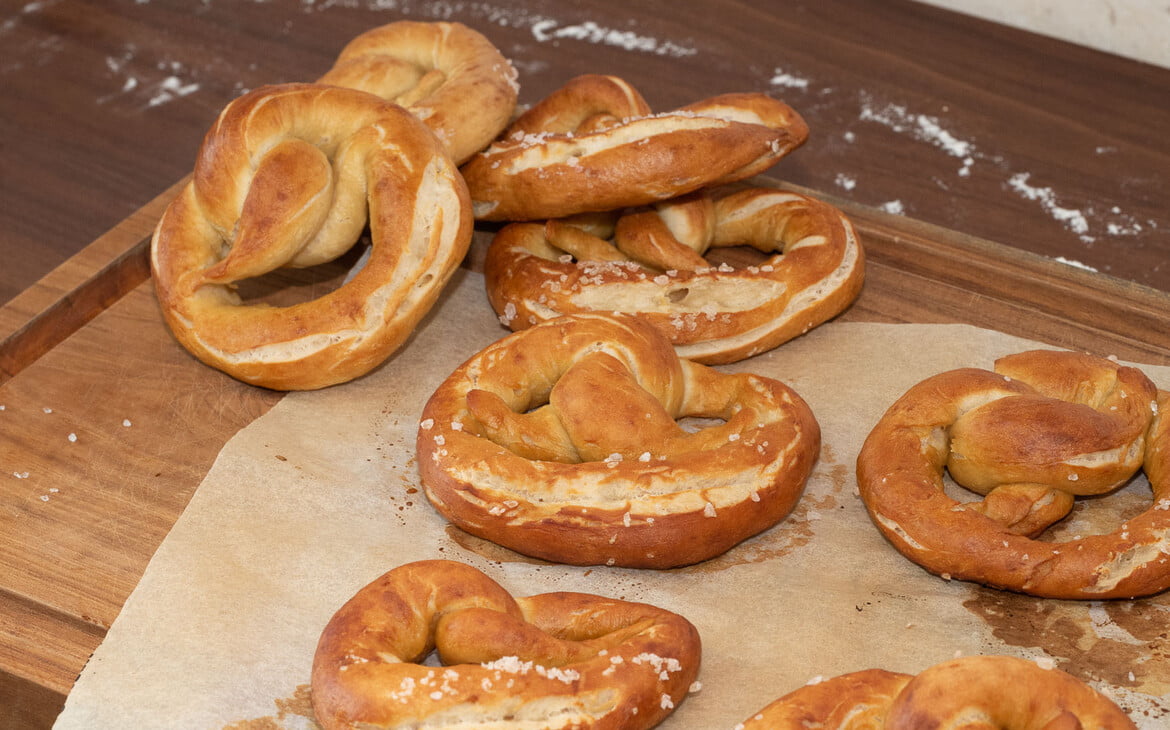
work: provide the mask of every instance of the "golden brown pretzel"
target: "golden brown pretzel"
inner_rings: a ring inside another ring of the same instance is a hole
[[[888,409],[866,440],[857,460],[860,492],[875,524],[900,552],[936,574],[1045,597],[1097,599],[1150,595],[1170,587],[1170,427],[1163,416],[1170,398],[1138,370],[1085,354],[1051,351],[1030,351],[998,359],[994,372],[973,368],[944,372],[913,387]],[[1051,542],[1035,537],[1069,513],[1075,496],[1105,494],[1128,480],[1143,464],[1154,494],[1151,506],[1110,532]],[[982,502],[959,503],[944,492],[943,468],[961,485],[986,496]]]
[[[769,188],[751,188],[713,199],[702,192],[659,205],[656,209],[628,214],[616,220],[612,243],[559,219],[544,224],[515,223],[505,227],[493,238],[484,264],[488,298],[506,326],[518,330],[563,314],[590,311],[620,311],[640,314],[673,342],[680,356],[702,363],[728,363],[766,351],[815,327],[844,310],[859,295],[864,275],[864,251],[850,222],[836,208],[807,196]],[[755,266],[710,265],[703,257],[711,248],[750,245],[770,256]]]
[[[923,728],[948,728],[976,730],[1136,730],[1136,726],[1115,703],[1071,675],[1057,669],[1044,669],[1034,661],[1008,656],[971,656],[937,664],[914,676],[875,669],[846,674],[802,687],[780,698],[738,726],[736,730],[804,730],[815,727],[824,730],[919,730]]]
[[[743,179],[762,172],[805,141],[809,129],[792,108],[763,94],[727,94],[700,101],[668,113],[652,114],[637,91],[616,77],[589,75],[574,79],[517,119],[494,144],[468,161],[462,170],[470,189],[476,218],[487,220],[537,220],[646,204],[676,197],[704,187]]]
[[[685,698],[700,669],[701,641],[693,625],[681,616],[657,607],[580,593],[549,593],[516,599],[482,572],[458,562],[435,560],[410,563],[391,570],[362,589],[334,614],[320,638],[313,661],[311,695],[315,715],[325,730],[356,728],[442,728],[641,729],[656,726]],[[444,667],[421,663],[435,649]]]
[[[470,242],[472,222],[466,188],[456,167],[427,128],[404,109],[362,91],[321,85],[291,84],[258,89],[229,103],[207,135],[200,150],[193,178],[163,215],[152,240],[152,269],[157,295],[167,323],[177,340],[202,361],[249,383],[277,389],[313,389],[352,379],[378,365],[407,338],[463,258]],[[369,260],[346,284],[318,299],[285,307],[241,303],[234,284],[281,266],[309,266],[334,259],[356,243],[368,221],[372,243]]]
[[[398,21],[365,32],[351,40],[340,53],[334,65],[318,82],[360,89],[404,106],[422,120],[439,137],[450,156],[459,164],[488,145],[507,124],[515,108],[518,90],[515,68],[485,36],[461,23]]]
[[[819,452],[820,431],[812,412],[794,391],[774,380],[747,374],[727,374],[678,358],[669,344],[650,325],[631,315],[582,314],[563,317],[506,337],[469,359],[436,390],[423,411],[416,446],[423,486],[435,509],[460,528],[525,554],[568,564],[667,568],[709,559],[782,520],[795,504]],[[724,420],[690,434],[676,422],[689,416]]]

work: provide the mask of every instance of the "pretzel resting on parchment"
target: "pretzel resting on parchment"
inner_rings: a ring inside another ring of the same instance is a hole
[[[437,511],[465,531],[527,555],[568,564],[668,568],[707,560],[783,520],[795,505],[820,451],[820,429],[810,409],[795,391],[776,380],[746,373],[728,374],[680,358],[655,328],[634,315],[582,314],[562,317],[504,337],[468,359],[437,388],[423,410],[416,440],[422,487]],[[707,419],[708,427],[688,431],[685,419]]]
[[[999,358],[993,370],[965,368],[940,373],[910,388],[880,419],[864,443],[856,463],[860,493],[876,526],[901,553],[936,574],[1044,597],[1093,600],[1151,595],[1170,588],[1170,418],[1170,393],[1160,390],[1138,369],[1088,354],[1036,349]],[[1043,532],[1069,514],[1078,498],[1110,494],[1144,468],[1153,496],[1145,511],[1123,518],[1110,532],[1042,540]],[[945,493],[944,472],[964,488],[985,496],[981,501],[960,501]]]
[[[939,663],[913,675],[878,669],[861,670],[808,684],[785,695],[735,727],[739,730],[846,730],[853,728],[872,730],[916,730],[920,728],[949,728],[1033,730],[1136,730],[1136,726],[1112,700],[1063,670],[1043,667],[1031,660],[1009,656],[970,656]]]
[[[655,726],[676,709],[690,691],[701,666],[701,642],[696,628],[682,616],[655,606],[582,593],[561,592],[515,597],[484,573],[460,562],[429,559],[396,567],[362,588],[334,614],[321,634],[314,656],[311,679],[313,711],[324,730],[435,728],[508,728],[641,730]],[[433,650],[442,666],[425,662]]]

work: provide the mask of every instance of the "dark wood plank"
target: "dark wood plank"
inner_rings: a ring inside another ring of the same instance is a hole
[[[0,69],[6,111],[0,118],[5,164],[0,176],[0,252],[8,263],[0,276],[0,301],[6,301],[189,172],[199,140],[221,107],[243,91],[266,83],[317,78],[345,42],[365,29],[402,18],[464,20],[489,36],[521,71],[522,101],[529,104],[577,73],[602,72],[626,76],[660,110],[725,91],[766,91],[784,98],[805,114],[813,130],[809,143],[776,169],[776,176],[871,207],[898,206],[908,216],[1159,288],[1170,289],[1170,210],[1170,143],[1160,131],[1170,127],[1170,71],[904,0],[876,3],[854,0],[760,4],[717,1],[629,3],[605,0],[582,6],[534,2],[452,3],[302,2],[208,3],[191,0],[60,0],[14,7],[0,22],[6,57]]]

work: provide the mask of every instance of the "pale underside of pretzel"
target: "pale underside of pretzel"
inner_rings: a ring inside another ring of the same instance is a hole
[[[458,562],[437,560],[410,563],[391,570],[356,593],[331,619],[318,642],[312,669],[312,699],[315,715],[325,730],[365,728],[512,730],[605,729],[639,730],[657,725],[684,699],[698,673],[701,659],[700,637],[692,624],[681,616],[653,606],[580,593],[549,593],[517,598],[481,571]],[[442,666],[423,662],[435,651]]]
[[[340,53],[333,67],[317,82],[364,90],[405,107],[424,122],[438,137],[453,160],[459,165],[489,144],[506,126],[514,111],[518,94],[517,73],[510,63],[485,36],[461,23],[398,21],[365,32],[351,40]]]
[[[462,364],[434,393],[423,412],[416,443],[422,483],[430,501],[443,516],[466,531],[528,555],[568,564],[666,568],[707,560],[783,520],[797,500],[819,452],[820,430],[808,406],[793,390],[774,380],[747,374],[724,374],[677,357],[668,341],[644,321],[629,315],[584,314],[568,316],[507,336]],[[690,433],[678,421],[689,418],[713,419],[710,426]]]
[[[899,551],[935,574],[1044,597],[1076,599],[1102,599],[1150,595],[1170,588],[1170,439],[1165,411],[1170,405],[1170,394],[1159,390],[1138,370],[1085,354],[1051,351],[1031,351],[998,359],[994,372],[973,368],[944,372],[913,387],[888,410],[865,441],[857,462],[860,493],[876,526]],[[1070,513],[1076,496],[1108,495],[1143,468],[1152,488],[1152,503],[1144,512],[1126,519],[1114,531],[1059,540],[1040,539],[1046,529]],[[944,470],[960,485],[985,496],[982,501],[958,502],[944,492]]]
[[[175,338],[199,359],[248,383],[281,390],[318,388],[352,379],[373,369],[406,340],[466,254],[473,228],[466,188],[456,168],[427,128],[402,108],[361,91],[321,85],[291,84],[258,89],[230,103],[203,141],[193,178],[163,215],[152,240],[152,271],[162,312]],[[371,242],[368,262],[346,283],[318,299],[281,307],[243,302],[236,292],[237,283],[283,266],[307,267],[333,260],[352,247],[368,226]]]
[[[485,263],[485,279],[490,302],[504,324],[515,331],[569,313],[596,311],[630,312],[642,316],[672,341],[681,356],[705,364],[729,363],[769,350],[836,316],[857,298],[864,280],[864,251],[850,221],[836,208],[803,194],[768,188],[751,188],[714,198],[698,193],[618,218],[613,230],[581,228],[576,220],[510,224],[500,231],[490,244]],[[713,249],[749,245],[768,257],[751,266],[713,265],[702,257]]]
[[[878,669],[864,670],[809,684],[783,696],[738,726],[737,730],[913,730],[924,728],[961,728],[971,730],[1133,730],[1137,727],[1115,703],[1075,677],[1057,669],[1046,669],[1030,660],[1007,656],[969,656],[934,665],[915,676]]]
[[[786,104],[762,94],[725,94],[685,106],[671,112],[653,114],[635,89],[615,77],[589,75],[572,80],[521,117],[492,145],[468,161],[462,169],[472,195],[474,213],[478,219],[497,221],[539,220],[647,204],[673,198],[699,189],[740,180],[763,172],[805,141],[809,130],[799,115]]]

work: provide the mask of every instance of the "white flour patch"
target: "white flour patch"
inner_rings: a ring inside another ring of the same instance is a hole
[[[1055,261],[1076,268],[1091,272],[1098,272],[1099,270],[1093,267],[1078,261],[1059,256],[1055,257]]]
[[[974,141],[962,138],[947,127],[939,117],[914,112],[902,104],[877,102],[869,93],[860,92],[858,120],[879,124],[895,132],[928,144],[961,161],[956,173],[959,178],[969,178],[977,162],[989,164],[1006,176],[1005,188],[1024,199],[1039,204],[1043,212],[1058,222],[1085,244],[1093,244],[1099,236],[1137,236],[1157,227],[1156,220],[1139,220],[1123,212],[1119,206],[1111,205],[1107,208],[1087,202],[1077,207],[1065,202],[1053,187],[1033,185],[1030,172],[1012,172],[1010,163],[1001,157],[984,154]],[[1115,154],[1118,150],[1115,146],[1097,146],[1094,151],[1099,155]],[[855,133],[849,130],[844,137],[847,142],[855,141]],[[935,179],[943,189],[950,189],[943,181]],[[881,207],[900,205],[896,200]]]
[[[107,56],[105,63],[111,76],[121,80],[118,91],[97,98],[97,104],[103,104],[116,97],[125,96],[143,100],[146,108],[152,108],[191,94],[199,90],[200,84],[194,81],[184,80],[184,76],[190,76],[191,71],[178,61],[160,61],[155,64],[155,70],[162,73],[161,77],[147,78],[159,75],[148,72],[137,74],[134,71],[137,48],[130,43],[119,56]]]
[[[1078,235],[1086,243],[1092,242],[1093,238],[1089,234],[1089,225],[1085,213],[1081,210],[1063,207],[1057,204],[1057,196],[1051,187],[1039,187],[1029,184],[1031,173],[1016,173],[1009,178],[1008,187],[1026,200],[1038,202],[1048,214],[1067,228]]]
[[[859,120],[878,123],[900,134],[908,134],[918,140],[926,142],[963,161],[958,174],[966,177],[975,161],[976,149],[972,142],[958,138],[943,126],[937,117],[912,113],[905,106],[889,103],[882,105],[876,104],[867,94],[862,94]]]
[[[783,71],[782,69],[776,68],[769,82],[772,86],[802,90],[807,91],[810,84],[809,80]]]
[[[541,19],[533,23],[531,27],[534,38],[539,42],[554,42],[564,39],[583,41],[587,43],[620,47],[628,50],[672,57],[694,56],[697,52],[694,48],[680,45],[668,40],[664,41],[653,37],[640,35],[632,31],[624,31],[605,27],[591,21],[570,25],[561,25],[557,20]]]
[[[843,173],[837,173],[834,183],[845,190],[853,190],[856,186],[856,179]]]
[[[903,203],[897,199],[880,204],[879,208],[885,212],[897,215],[904,215],[905,211]]]

